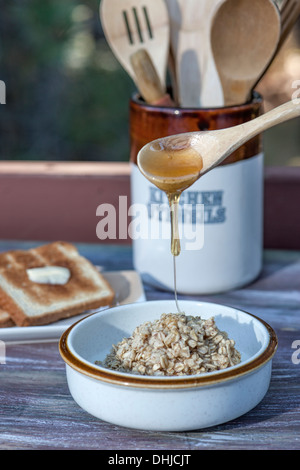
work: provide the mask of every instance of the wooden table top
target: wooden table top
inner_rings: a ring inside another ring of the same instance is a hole
[[[268,251],[264,255],[264,267],[259,279],[247,287],[219,295],[201,296],[179,296],[179,298],[199,298],[240,308],[256,315],[268,322],[277,333],[279,345],[273,361],[273,371],[269,391],[258,406],[243,416],[228,423],[203,430],[188,432],[151,432],[124,428],[104,422],[89,415],[76,404],[69,393],[65,372],[65,366],[58,351],[58,341],[6,344],[5,363],[0,364],[0,449],[55,449],[141,450],[172,451],[258,449],[295,450],[300,448],[300,252]],[[107,270],[132,269],[132,254],[130,246],[91,244],[77,244],[79,251],[97,265],[101,265]],[[172,298],[172,294],[144,286],[147,300]],[[16,247],[21,248],[34,246],[29,242],[0,242],[0,251]]]

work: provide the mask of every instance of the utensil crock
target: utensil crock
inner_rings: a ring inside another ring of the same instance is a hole
[[[222,292],[245,285],[253,280],[259,275],[262,265],[263,219],[263,155],[262,136],[258,135],[238,149],[219,166],[202,177],[183,193],[181,197],[182,218],[179,225],[180,230],[182,251],[176,259],[177,277],[177,289],[179,293],[190,294],[205,294]],[[262,113],[262,99],[258,94],[254,94],[252,101],[243,105],[209,109],[162,107],[148,105],[135,94],[130,101],[130,150],[131,172],[131,202],[135,209],[131,212],[136,215],[133,225],[132,236],[134,267],[141,275],[144,281],[156,287],[168,290],[174,289],[173,261],[170,249],[170,228],[166,195],[150,183],[140,172],[137,166],[137,154],[144,145],[158,138],[185,132],[216,130],[237,125],[255,118]]]

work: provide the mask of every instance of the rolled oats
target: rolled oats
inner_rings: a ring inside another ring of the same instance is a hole
[[[143,375],[150,375],[173,376],[198,374],[223,369],[238,364],[241,358],[240,354],[235,348],[235,342],[217,328],[213,317],[205,320],[200,317],[187,316],[182,313],[161,314],[160,319],[150,322],[146,322],[135,329],[131,337],[125,338],[117,344],[112,346],[112,350],[103,362],[97,360],[96,363],[114,370]]]

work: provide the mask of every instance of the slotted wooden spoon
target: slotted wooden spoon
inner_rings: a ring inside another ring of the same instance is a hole
[[[228,0],[220,6],[213,20],[211,31],[211,43],[217,69],[222,83],[225,105],[237,105],[247,102],[250,98],[253,89],[273,58],[279,42],[281,26],[279,10],[272,0]]]
[[[296,100],[286,103],[254,119],[240,125],[221,130],[211,131],[184,133],[159,139],[148,144],[142,148],[138,155],[138,160],[139,168],[143,171],[143,154],[150,151],[161,150],[169,151],[172,156],[172,168],[176,168],[176,164],[185,166],[185,154],[188,158],[193,154],[197,153],[202,160],[202,169],[199,171],[198,178],[209,171],[220,163],[238,148],[246,142],[260,133],[276,125],[296,117],[300,116],[300,103]],[[173,184],[172,177],[165,176],[165,186]],[[178,161],[175,157],[178,149]],[[179,174],[180,168],[177,169]]]
[[[100,17],[104,33],[107,41],[114,54],[120,63],[135,82],[136,78],[130,57],[141,48],[146,49],[150,57],[159,77],[161,85],[166,88],[166,72],[169,48],[169,21],[168,12],[164,0],[102,0],[100,4]]]
[[[175,71],[177,82],[177,89],[178,101],[182,107],[211,107],[223,105],[223,95],[221,83],[215,65],[211,49],[210,40],[210,27],[211,21],[218,6],[224,2],[224,0],[166,0],[170,18],[170,39],[172,52],[175,62]]]

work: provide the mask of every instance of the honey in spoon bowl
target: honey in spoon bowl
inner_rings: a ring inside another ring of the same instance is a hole
[[[148,143],[139,153],[137,161],[139,169],[145,177],[157,187],[166,193],[170,206],[171,228],[171,251],[174,256],[180,255],[180,242],[178,228],[178,206],[181,193],[195,182],[200,176],[201,171],[203,167],[203,161],[201,155],[194,149],[187,145],[186,139],[182,139],[180,135],[175,139],[164,138]]]
[[[176,139],[164,138],[156,140],[143,147],[138,156],[138,167],[145,177],[159,188],[167,193],[181,192],[190,186],[199,178],[203,165],[203,161],[201,155],[189,145],[188,147],[186,139],[181,139],[179,134]]]

